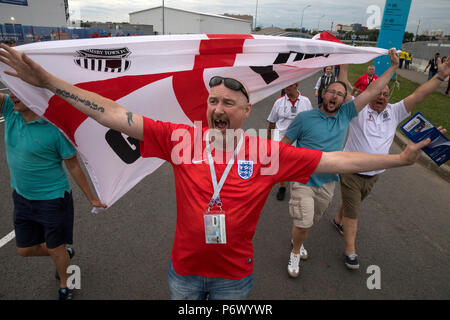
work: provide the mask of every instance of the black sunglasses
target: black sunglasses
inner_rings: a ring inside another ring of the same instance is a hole
[[[230,78],[224,78],[220,76],[215,76],[210,79],[209,84],[210,88],[220,85],[223,82],[225,86],[229,89],[236,91],[240,91],[244,94],[247,99],[247,101],[249,101],[249,97],[243,85],[238,81],[234,79]]]

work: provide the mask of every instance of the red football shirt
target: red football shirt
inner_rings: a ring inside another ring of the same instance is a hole
[[[252,240],[260,213],[273,186],[280,181],[297,181],[306,183],[321,159],[322,151],[298,148],[256,137],[244,135],[244,143],[220,192],[220,196],[225,214],[227,244],[207,244],[205,240],[204,215],[214,191],[205,146],[204,136],[208,128],[200,129],[185,125],[180,125],[152,120],[144,117],[144,140],[140,145],[142,157],[157,157],[171,162],[174,171],[177,205],[177,220],[174,244],[172,252],[172,261],[175,271],[182,276],[193,275],[233,279],[240,279],[251,274],[253,270],[253,251]],[[228,162],[222,158],[223,152],[212,149],[217,180],[220,180]],[[238,168],[242,160],[253,160],[252,170],[248,170],[243,174]],[[279,147],[279,161],[275,157],[270,161],[270,155],[275,155]],[[194,146],[195,138],[201,149]],[[234,152],[228,152],[228,158],[232,156]],[[217,164],[220,158],[222,164]]]
[[[359,87],[359,93],[362,93],[370,84],[372,82],[379,78],[378,77],[378,76],[374,74],[371,78],[367,74],[363,74],[365,75],[360,76],[356,82],[354,83],[354,87]]]

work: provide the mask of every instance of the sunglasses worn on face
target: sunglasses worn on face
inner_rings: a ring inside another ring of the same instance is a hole
[[[223,82],[225,86],[229,89],[236,91],[240,91],[244,94],[247,99],[247,101],[249,101],[249,97],[243,85],[238,81],[234,79],[230,78],[224,78],[219,76],[215,76],[210,79],[210,80],[209,84],[210,88],[220,85]]]

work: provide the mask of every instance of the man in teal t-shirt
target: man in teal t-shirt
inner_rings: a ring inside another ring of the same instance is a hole
[[[13,189],[14,213],[14,226],[18,253],[22,256],[51,256],[55,263],[60,282],[59,296],[60,300],[67,300],[72,298],[72,293],[67,287],[67,269],[74,252],[73,248],[66,248],[66,244],[72,244],[74,211],[72,195],[68,179],[62,164],[63,160],[71,174],[93,206],[106,207],[92,194],[85,176],[79,165],[74,147],[69,143],[57,128],[40,117],[29,109],[12,93],[11,97],[0,93],[0,112],[5,120],[5,145],[7,160],[10,171],[11,185]]]
[[[290,144],[297,139],[297,147],[320,150],[325,152],[342,151],[350,121],[387,85],[399,63],[399,58],[394,49],[389,50],[391,61],[391,67],[379,78],[370,84],[366,90],[353,100],[349,97],[346,84],[340,80],[347,78],[348,66],[342,66],[338,81],[329,85],[322,93],[323,102],[320,108],[300,113],[293,121],[288,129],[282,142]],[[334,189],[339,177],[335,174],[313,174],[306,185],[297,182],[291,184],[289,208],[290,215],[293,219],[292,238],[293,246],[288,265],[288,274],[292,277],[297,277],[299,273],[299,265],[300,259],[307,260],[307,252],[304,248],[303,243],[313,223],[318,221],[330,204],[334,194]]]

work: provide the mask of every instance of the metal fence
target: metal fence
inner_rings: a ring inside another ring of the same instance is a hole
[[[412,42],[404,43],[402,46],[403,49],[411,52],[413,59],[416,58],[426,60],[432,59],[434,57],[435,53],[439,52],[441,57],[450,55],[450,41],[420,41],[416,42]]]
[[[141,35],[145,34],[141,31],[131,30],[106,30],[98,29],[76,28],[67,28],[32,26],[25,26],[18,24],[0,24],[0,41],[13,40],[18,44],[30,43],[40,41],[74,39],[95,38],[116,36]]]

